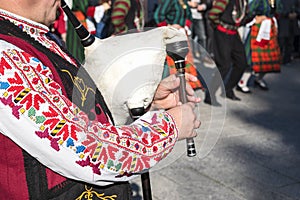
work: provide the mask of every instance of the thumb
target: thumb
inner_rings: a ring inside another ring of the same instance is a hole
[[[160,85],[161,86],[167,90],[171,90],[170,91],[175,89],[179,86],[180,82],[180,79],[174,74],[167,77],[168,78],[163,79]]]

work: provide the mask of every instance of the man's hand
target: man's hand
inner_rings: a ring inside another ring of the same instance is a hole
[[[207,8],[206,4],[202,3],[204,4],[200,4],[197,6],[197,10],[201,12],[205,11]]]
[[[198,129],[201,123],[197,120],[197,116],[195,112],[195,104],[200,102],[201,99],[195,96],[195,93],[193,89],[188,83],[188,81],[197,81],[196,77],[190,74],[186,73],[185,75],[186,79],[186,90],[188,103],[182,104],[179,98],[179,92],[180,80],[175,74],[171,75],[166,78],[162,80],[158,87],[156,92],[150,110],[161,109],[165,109],[173,118],[179,131],[178,140],[194,137],[197,135],[194,129]]]
[[[195,104],[190,102],[179,106],[175,107],[167,111],[173,118],[179,131],[178,138],[178,140],[195,137],[197,136],[197,132],[194,130],[200,127],[201,123],[197,118],[197,116],[195,112]]]
[[[152,111],[154,109],[169,109],[182,104],[180,101],[179,96],[179,91],[180,79],[174,74],[173,74],[162,80],[158,87],[153,100],[151,107]],[[197,97],[195,97],[195,93],[193,89],[188,83],[188,81],[192,81],[193,82],[197,81],[196,77],[190,74],[186,73],[185,75],[186,79],[186,88],[187,98],[189,102],[195,103],[199,103],[201,99]]]
[[[111,6],[108,2],[104,2],[102,5],[105,11],[109,10],[111,7]]]
[[[189,1],[187,2],[190,7],[192,8],[196,8],[198,4],[198,3],[193,1]]]

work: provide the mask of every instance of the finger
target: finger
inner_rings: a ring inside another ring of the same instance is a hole
[[[180,79],[174,74],[173,74],[162,80],[159,86],[159,87],[163,87],[166,91],[172,91],[179,87],[180,81]]]
[[[186,78],[186,90],[188,95],[194,95],[195,91],[194,90],[190,84],[189,82],[194,82],[198,81],[198,78],[195,76],[191,74],[186,73],[185,80]]]
[[[189,102],[197,103],[201,102],[201,98],[200,97],[192,96],[188,95],[187,98]]]
[[[155,108],[160,109],[169,109],[174,107],[178,105],[179,97],[175,93],[171,93],[167,98],[160,99],[156,99],[153,103],[154,103]]]
[[[175,103],[172,103],[176,105],[174,106],[181,105],[180,98],[178,92],[173,92],[172,94],[173,98],[173,102]]]
[[[186,81],[189,81],[194,82],[198,81],[198,78],[195,76],[191,74],[187,73],[185,73],[185,77]]]
[[[178,88],[180,83],[180,79],[174,75],[171,75],[161,81],[160,84],[159,84],[154,97],[154,100],[158,100],[165,99],[167,97]]]
[[[193,88],[192,87],[189,82],[186,82],[186,90],[187,94],[192,96],[193,94],[194,96],[195,92]]]
[[[190,137],[191,138],[197,137],[197,131],[194,130],[194,132],[193,130],[191,134]]]
[[[194,125],[194,129],[196,129],[200,128],[201,125],[201,121],[199,120],[195,120]]]
[[[165,82],[171,81],[175,79],[176,79],[177,76],[174,74],[172,74],[168,76],[163,79],[162,78],[162,82],[167,81]]]
[[[192,137],[197,137],[198,134],[197,131],[193,131]]]
[[[187,102],[189,103],[186,103],[186,105],[190,106],[193,111],[196,105],[194,104],[196,103],[191,102]]]

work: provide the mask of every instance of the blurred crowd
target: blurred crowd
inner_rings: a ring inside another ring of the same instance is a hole
[[[201,77],[201,72],[195,66],[199,63],[204,63],[208,65],[216,64],[225,88],[224,96],[234,101],[242,100],[236,95],[235,90],[245,93],[251,93],[252,86],[256,86],[261,89],[267,91],[269,87],[264,78],[266,74],[279,72],[283,65],[287,66],[295,59],[300,58],[300,0],[170,0],[68,0],[67,3],[81,23],[95,36],[102,39],[131,31],[142,31],[150,27],[171,26],[186,33],[194,42],[190,44],[191,51],[188,56],[187,72]],[[64,13],[60,11],[57,15],[57,21],[51,29],[66,48],[81,62],[84,60],[84,53],[78,37]],[[213,77],[211,83],[194,83],[193,88],[205,91],[205,103],[215,106],[221,106],[216,97],[216,92],[222,82]],[[174,65],[171,58],[166,57],[166,63],[167,73],[174,73]]]

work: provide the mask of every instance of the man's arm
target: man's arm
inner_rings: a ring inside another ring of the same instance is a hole
[[[170,7],[172,6],[172,0],[162,0],[161,2],[156,9],[154,15],[154,19],[158,27],[159,26],[166,26],[167,24],[166,20],[166,16]]]
[[[130,0],[116,0],[114,3],[111,17],[113,25],[114,25],[115,29],[115,34],[121,33],[123,32],[127,32],[128,27],[127,26],[125,20],[126,17],[130,8],[131,4],[130,5]]]
[[[208,15],[209,20],[211,20],[213,24],[219,24],[220,20],[220,14],[223,13],[226,7],[229,2],[229,0],[215,0],[213,3],[213,5],[211,9],[209,10]]]
[[[172,149],[178,137],[178,131],[174,119],[165,111],[150,111],[132,124],[127,126],[115,126],[110,123],[104,124],[89,120],[88,116],[69,100],[66,96],[62,95],[62,89],[59,83],[48,77],[53,77],[51,70],[36,58],[14,46],[1,41],[0,46],[2,50],[0,57],[0,108],[2,119],[0,123],[0,132],[7,136],[43,164],[66,177],[91,183],[102,185],[109,181],[122,181],[129,180],[131,174],[138,173],[150,168],[167,155]]]

